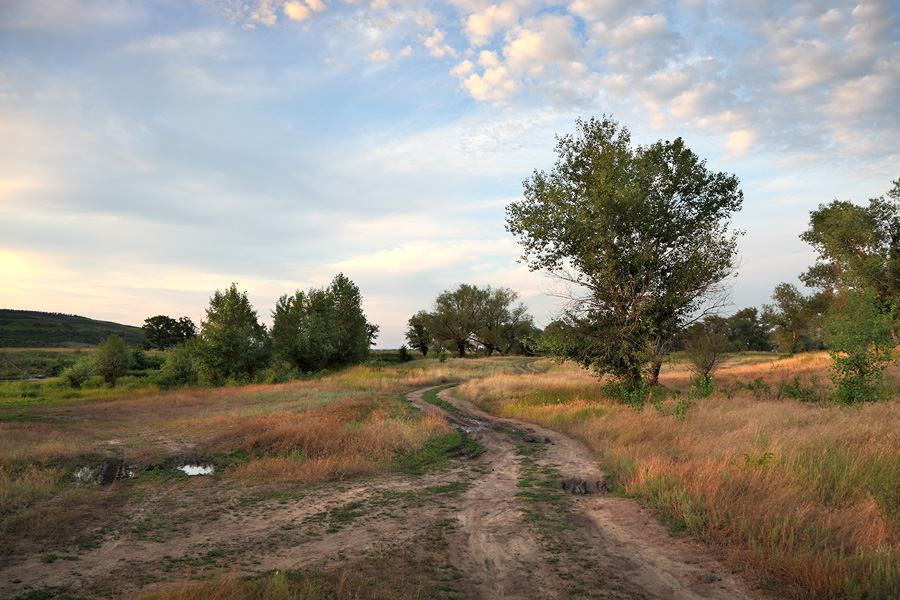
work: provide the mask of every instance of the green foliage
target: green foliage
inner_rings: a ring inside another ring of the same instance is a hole
[[[587,290],[586,295],[571,298],[570,306],[546,340],[547,351],[620,379],[633,390],[639,386],[645,371],[655,385],[659,366],[686,324],[700,311],[711,310],[725,302],[724,280],[733,274],[739,233],[728,233],[728,219],[743,203],[736,176],[712,172],[680,139],[633,147],[628,130],[609,118],[577,122],[578,135],[557,137],[557,162],[551,174],[537,171],[525,183],[525,199],[507,207],[507,229],[520,238],[530,270],[546,270],[563,282]]]
[[[165,362],[159,373],[159,382],[164,386],[187,385],[198,383],[198,370],[195,363],[195,355],[197,351],[195,342],[172,347],[167,350],[165,356]]]
[[[832,380],[835,385],[834,399],[839,403],[846,404],[884,399],[890,396],[883,383],[883,370],[893,361],[892,352],[896,345],[891,333],[895,325],[894,320],[879,307],[877,299],[872,292],[858,291],[847,291],[837,301],[826,321],[826,328],[828,332],[829,352],[833,360],[832,369]]]
[[[789,355],[806,350],[820,348],[814,337],[820,315],[825,312],[827,305],[827,298],[822,295],[805,296],[792,284],[782,282],[775,287],[772,297],[774,303],[770,305],[763,305],[762,321],[773,330],[772,335],[775,347],[782,354]]]
[[[408,327],[405,333],[405,338],[412,348],[421,352],[423,357],[427,357],[428,350],[434,343],[426,328],[427,311],[420,311],[408,319]]]
[[[337,274],[327,289],[310,289],[307,293],[297,290],[293,296],[284,295],[279,299],[273,312],[272,342],[275,359],[305,372],[359,363],[368,358],[369,349],[379,328],[368,322],[362,310],[362,299],[358,287],[342,274]]]
[[[418,339],[415,335],[420,326],[427,338],[455,348],[459,357],[463,358],[470,348],[481,346],[488,357],[496,351],[507,352],[516,345],[520,327],[531,322],[531,317],[526,314],[527,310],[523,304],[514,305],[519,295],[509,288],[493,288],[489,285],[484,288],[462,283],[457,289],[441,293],[435,301],[432,311],[421,311],[409,320],[410,328],[406,337],[412,342]]]
[[[157,315],[146,319],[142,327],[145,337],[145,343],[150,347],[162,350],[183,343],[197,335],[196,327],[189,317],[182,317],[178,320],[164,315]]]
[[[726,319],[728,330],[728,340],[737,351],[770,351],[772,347],[769,338],[768,331],[758,312],[757,308],[751,307],[740,310]]]
[[[867,207],[836,200],[811,212],[809,228],[800,238],[811,244],[819,254],[819,260],[802,278],[808,285],[822,288],[826,293],[835,295],[835,300],[825,322],[829,351],[833,360],[832,379],[835,385],[834,400],[845,404],[882,399],[888,396],[883,383],[883,370],[892,360],[891,350],[896,347],[900,325],[900,179],[897,179],[887,197],[872,198]]]
[[[818,375],[811,374],[808,382],[802,381],[799,376],[795,376],[792,381],[783,384],[780,388],[781,394],[785,397],[805,402],[822,402],[827,399],[824,390],[820,383]]]
[[[413,360],[412,356],[409,352],[407,347],[402,344],[398,351],[398,359],[401,363],[405,362],[409,362]]]
[[[252,307],[245,292],[239,292],[234,282],[225,292],[216,291],[211,300],[196,348],[199,374],[202,381],[214,384],[248,381],[255,372],[267,365],[269,357],[269,342],[266,327],[258,322],[256,311]]]
[[[74,346],[96,345],[111,334],[115,334],[125,339],[129,345],[136,346],[140,344],[143,338],[143,333],[140,328],[73,315],[20,310],[0,309],[0,347],[47,348]]]
[[[62,375],[68,384],[74,389],[80,389],[83,384],[90,378],[93,372],[93,368],[90,356],[85,356],[70,366],[63,370]]]
[[[691,380],[691,386],[688,396],[693,399],[700,399],[709,398],[715,390],[715,378],[699,376]]]
[[[117,379],[127,374],[128,370],[132,363],[132,355],[125,340],[117,335],[112,335],[104,340],[92,354],[92,364],[94,374],[100,376],[107,384],[114,386]]]

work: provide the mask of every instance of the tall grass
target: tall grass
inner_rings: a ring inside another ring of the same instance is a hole
[[[641,412],[603,397],[599,383],[589,374],[571,367],[551,367],[547,374],[518,379],[502,375],[474,380],[459,386],[460,395],[502,415],[514,416],[559,429],[585,440],[595,451],[624,493],[640,498],[659,509],[676,528],[721,547],[733,564],[764,586],[775,586],[798,598],[900,598],[900,403],[894,401],[844,409],[821,401],[802,401],[787,397],[783,387],[813,392],[801,396],[811,400],[822,400],[830,360],[821,354],[761,362],[740,359],[727,362],[717,374],[717,390],[709,398],[694,400],[683,419],[673,418],[676,399],[674,396],[654,407],[648,404]],[[660,381],[673,393],[679,389],[683,398],[690,386],[690,375],[682,364],[669,365]]]

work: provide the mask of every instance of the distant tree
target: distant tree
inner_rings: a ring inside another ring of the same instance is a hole
[[[202,326],[197,347],[201,373],[208,382],[219,384],[230,378],[247,378],[267,365],[269,358],[269,342],[266,327],[258,322],[257,312],[252,308],[245,292],[238,292],[237,284],[233,283],[225,292],[216,291],[210,299],[210,304],[206,311],[206,320],[202,322]]]
[[[157,315],[146,319],[142,328],[144,332],[145,338],[152,348],[163,350],[175,344],[175,332],[178,325],[177,320],[165,315]]]
[[[428,351],[432,344],[434,343],[426,328],[427,311],[420,311],[408,319],[408,325],[405,337],[412,348],[421,352],[423,357],[427,357]]]
[[[727,323],[729,340],[736,350],[743,351],[770,351],[772,347],[767,328],[761,319],[757,308],[750,307],[741,310],[726,319]]]
[[[111,335],[101,342],[98,347],[93,353],[91,361],[93,368],[94,374],[102,377],[104,381],[112,386],[116,383],[117,379],[127,374],[132,361],[132,353],[126,341],[117,335]]]
[[[503,350],[505,354],[527,355],[539,353],[539,349],[542,332],[535,325],[530,315],[526,315],[513,326],[508,329],[505,341],[505,346]]]
[[[736,176],[714,172],[678,138],[673,141],[659,141],[648,146],[632,146],[629,131],[610,118],[577,122],[577,135],[557,137],[557,161],[551,173],[536,171],[525,183],[524,199],[507,206],[507,230],[517,236],[524,249],[524,257],[531,270],[546,270],[568,288],[559,292],[570,300],[562,318],[544,332],[544,346],[551,353],[618,378],[626,388],[636,389],[645,375],[650,385],[657,385],[660,365],[686,326],[726,304],[728,296],[727,278],[734,274],[739,232],[729,232],[729,219],[743,204]]]
[[[165,315],[157,315],[146,319],[142,329],[144,333],[146,342],[153,348],[162,350],[184,342],[196,336],[197,328],[189,317],[182,317],[177,320]]]
[[[455,290],[442,292],[435,301],[432,310],[426,313],[425,327],[432,337],[455,349],[459,357],[463,359],[472,340],[474,332],[483,326],[483,318],[480,311],[487,297],[487,292],[469,284],[462,284]]]
[[[378,326],[368,322],[362,308],[362,298],[359,288],[342,273],[338,273],[333,279],[328,289],[329,294],[334,304],[334,328],[335,350],[334,365],[345,365],[356,364],[365,360],[368,356],[370,348],[378,334]]]
[[[197,336],[198,331],[197,327],[189,317],[183,316],[178,319],[176,330],[179,339],[179,343],[192,339]]]
[[[806,297],[792,284],[782,282],[775,287],[772,297],[773,305],[763,304],[762,321],[772,329],[772,339],[779,352],[790,354],[814,348],[812,336],[815,323],[820,314],[822,299],[815,296]]]
[[[273,318],[272,339],[275,358],[303,371],[312,371],[359,363],[368,356],[369,349],[378,331],[378,326],[368,322],[362,309],[362,298],[357,286],[342,274],[337,274],[327,289],[310,289],[307,293],[297,290],[293,296],[285,295],[280,298],[272,314]]]
[[[501,350],[505,348],[518,323],[527,317],[527,309],[522,303],[512,306],[518,298],[518,294],[509,288],[501,287],[495,289],[488,285],[482,292],[481,304],[478,311],[480,326],[472,332],[473,339],[484,347],[487,356],[491,356],[495,350]]]

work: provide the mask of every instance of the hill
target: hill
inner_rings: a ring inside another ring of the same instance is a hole
[[[75,347],[98,344],[109,335],[116,334],[125,339],[130,346],[138,346],[143,339],[143,332],[140,328],[106,321],[100,321],[76,315],[19,310],[0,309],[0,347],[28,347],[35,348],[58,347]]]

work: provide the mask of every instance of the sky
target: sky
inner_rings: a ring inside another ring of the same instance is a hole
[[[775,284],[793,282],[816,258],[811,248],[798,239],[817,205],[839,199],[861,203],[883,194],[900,175],[900,0],[786,2],[781,0],[448,0],[0,0],[0,308],[62,312],[139,326],[152,315],[189,316],[199,325],[213,293],[237,283],[266,323],[279,296],[326,285],[341,271],[359,286],[368,320],[381,326],[377,348],[400,347],[408,318],[460,283],[511,287],[542,327],[561,309],[549,279],[518,262],[523,250],[505,228],[505,206],[522,198],[522,182],[536,170],[551,170],[556,136],[574,133],[576,119],[610,115],[630,130],[637,145],[679,137],[713,169],[738,175],[745,200],[732,225],[744,231],[729,312],[769,302]]]

